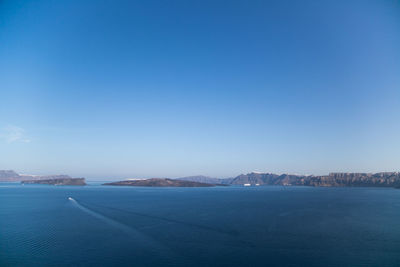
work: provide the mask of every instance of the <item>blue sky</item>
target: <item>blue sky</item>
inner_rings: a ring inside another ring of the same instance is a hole
[[[251,171],[259,171],[283,173],[324,174],[330,171],[400,171],[400,2],[395,0],[379,1],[140,1],[6,1],[0,3],[0,169],[14,169],[19,172],[40,174],[61,173],[91,178],[158,177],[175,177],[199,174],[222,177],[228,177]]]

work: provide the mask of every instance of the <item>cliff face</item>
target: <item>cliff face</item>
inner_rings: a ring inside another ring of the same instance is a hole
[[[122,186],[136,186],[157,187],[209,187],[216,186],[216,184],[202,183],[198,182],[179,180],[169,179],[151,178],[153,179],[135,180],[128,180],[116,182],[108,183],[107,183],[103,185]]]
[[[285,174],[279,175],[267,173],[253,173],[237,176],[232,182],[232,184],[249,184],[272,185],[288,185],[311,186],[334,186],[338,187],[343,186],[380,187],[400,187],[400,172],[382,172],[380,173],[331,173],[326,176],[313,176],[291,175]]]
[[[376,174],[368,173],[332,173],[327,176],[321,176],[311,177],[309,180],[309,185],[314,186],[361,186],[384,187],[396,187],[400,185],[400,173],[396,172],[386,172],[384,173],[374,173]]]
[[[75,185],[79,186],[86,185],[85,179],[83,178],[58,178],[60,179],[33,180],[29,180],[23,181],[20,183],[25,184],[39,184],[58,185]]]

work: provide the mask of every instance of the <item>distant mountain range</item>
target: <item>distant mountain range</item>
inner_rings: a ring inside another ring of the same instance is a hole
[[[246,174],[242,174],[234,178],[215,178],[201,175],[178,178],[173,180],[185,181],[210,184],[241,185],[279,185],[288,186],[292,185],[299,186],[310,186],[341,187],[348,186],[357,187],[400,187],[400,172],[359,173],[331,173],[327,175],[320,176],[310,175],[278,174],[270,173],[259,173],[254,172]],[[0,182],[14,182],[32,180],[72,179],[67,175],[51,175],[45,176],[25,175],[21,175],[11,170],[0,170]],[[169,178],[161,178],[165,179]]]

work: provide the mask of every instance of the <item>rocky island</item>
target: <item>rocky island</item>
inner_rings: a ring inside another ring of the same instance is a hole
[[[86,185],[85,179],[83,178],[59,178],[57,179],[51,179],[33,180],[29,180],[21,181],[22,184],[38,184],[57,185],[65,185],[82,186]]]
[[[0,170],[0,182],[18,182],[32,180],[43,180],[64,179],[70,179],[71,177],[67,175],[63,174],[51,175],[39,175],[19,174],[12,170]]]
[[[216,184],[196,182],[190,181],[180,180],[165,178],[153,178],[149,179],[143,179],[127,180],[115,182],[107,183],[106,183],[102,185],[121,186],[132,186],[153,187],[204,187],[223,186],[220,184]]]

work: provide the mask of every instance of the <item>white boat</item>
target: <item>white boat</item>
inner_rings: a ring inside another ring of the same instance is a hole
[[[247,183],[242,185],[246,186],[251,186],[251,184]]]
[[[73,198],[69,197],[68,196],[68,200],[73,200]]]

